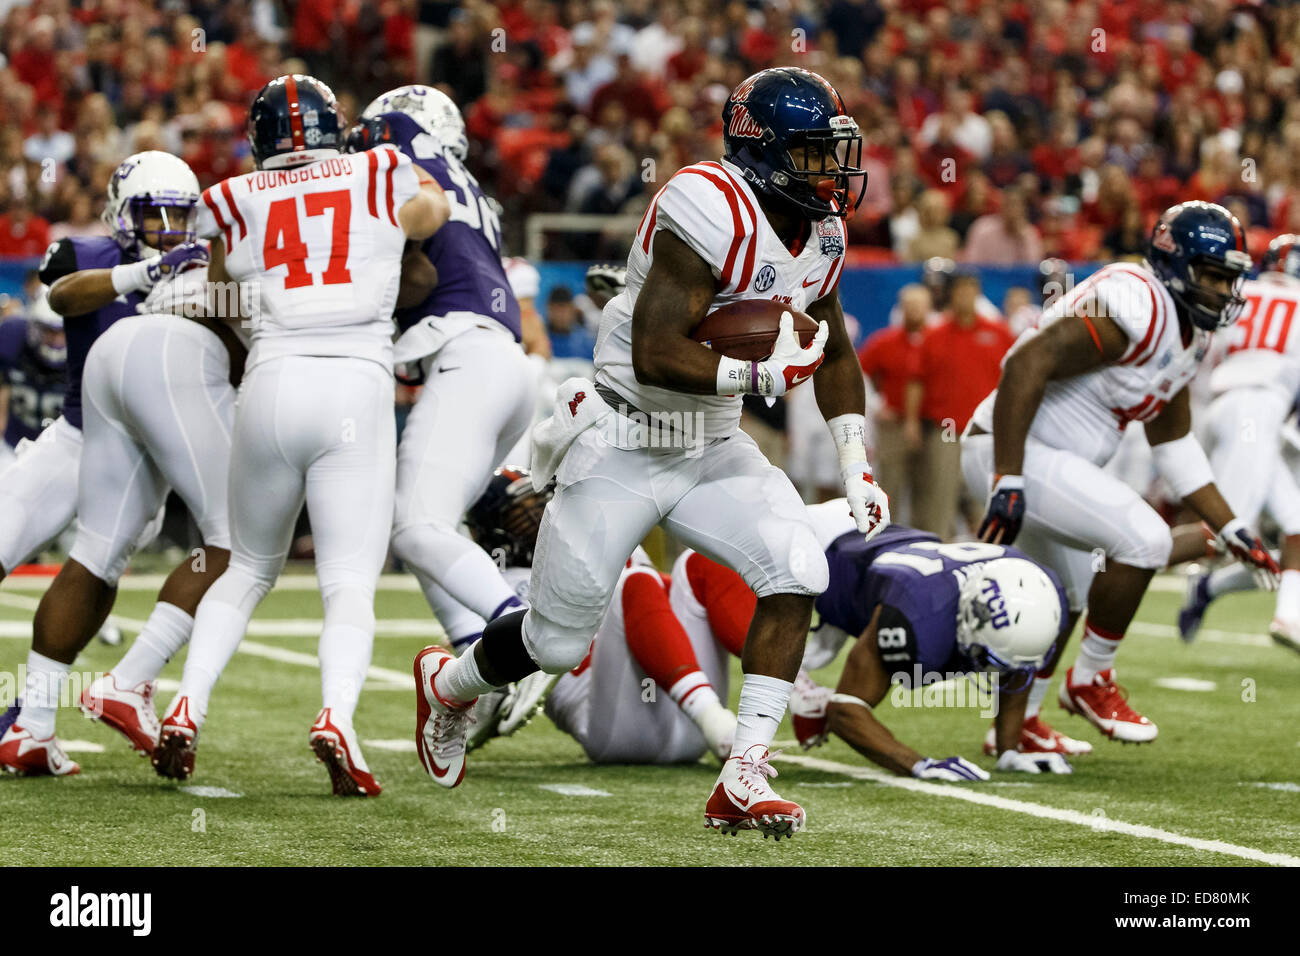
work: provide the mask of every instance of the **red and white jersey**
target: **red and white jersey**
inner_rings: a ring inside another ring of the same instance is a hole
[[[1238,320],[1223,336],[1226,340],[1226,351],[1210,378],[1210,391],[1215,396],[1232,389],[1247,387],[1266,387],[1276,389],[1289,405],[1300,389],[1300,323],[1294,322],[1300,298],[1300,281],[1283,274],[1269,273],[1244,284],[1243,293],[1246,303]]]
[[[223,181],[202,193],[198,231],[201,236],[224,238],[227,270],[235,280],[253,283],[254,292],[246,307],[251,311],[252,341],[247,367],[285,354],[367,358],[392,368],[392,314],[398,291],[405,234],[396,215],[403,204],[417,194],[420,185],[409,157],[388,145],[359,154],[343,155],[288,169],[256,171]]]
[[[669,229],[711,266],[718,286],[709,311],[742,300],[759,298],[779,301],[799,311],[836,290],[844,262],[846,238],[842,219],[833,216],[811,224],[807,240],[795,256],[774,232],[754,193],[739,170],[725,161],[696,163],[677,172],[652,200],[638,229],[628,261],[626,290],[605,305],[595,349],[596,383],[608,386],[642,411],[700,414],[701,438],[714,439],[735,433],[742,409],[740,396],[698,395],[638,384],[632,365],[632,318],[634,306],[653,262],[653,241],[658,230]]]
[[[1073,451],[1097,465],[1104,465],[1113,455],[1129,422],[1146,422],[1156,417],[1173,397],[1191,381],[1210,344],[1211,334],[1196,327],[1189,343],[1183,344],[1180,324],[1172,297],[1152,272],[1138,264],[1118,263],[1106,266],[1045,309],[1036,328],[1027,329],[1012,347],[1012,352],[1042,328],[1065,317],[1106,316],[1128,336],[1131,344],[1117,361],[1074,377],[1049,382],[1028,435],[1050,447]],[[987,432],[991,432],[996,390],[979,405],[972,420]]]

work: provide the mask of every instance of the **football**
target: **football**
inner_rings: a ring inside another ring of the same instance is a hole
[[[750,361],[761,361],[771,356],[779,330],[781,315],[788,310],[793,316],[795,333],[802,347],[809,346],[819,325],[807,315],[779,302],[761,299],[749,299],[720,307],[705,317],[692,333],[694,340],[728,357]]]

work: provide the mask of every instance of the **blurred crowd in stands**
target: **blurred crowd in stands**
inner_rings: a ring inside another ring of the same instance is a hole
[[[1239,215],[1258,249],[1275,233],[1300,229],[1300,6],[1226,0],[595,0],[373,0],[0,0],[0,256],[39,253],[49,236],[95,230],[107,170],[130,151],[157,146],[182,154],[206,185],[249,165],[241,127],[250,96],[268,79],[286,70],[309,70],[332,84],[350,115],[378,91],[416,79],[440,85],[463,107],[474,145],[470,166],[505,207],[511,251],[518,251],[523,215],[535,211],[639,214],[649,195],[681,165],[720,154],[719,110],[728,91],[749,72],[772,65],[801,65],[821,72],[838,87],[866,135],[867,195],[851,227],[856,257],[917,262],[937,254],[979,264],[1137,255],[1152,217],[1177,198],[1223,201]],[[613,238],[556,239],[555,257],[614,257]]]

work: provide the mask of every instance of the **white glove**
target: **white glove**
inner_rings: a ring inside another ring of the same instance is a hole
[[[1259,538],[1241,519],[1235,517],[1222,527],[1218,533],[1218,542],[1226,551],[1239,561],[1252,567],[1257,585],[1261,590],[1275,590],[1279,585],[1281,570]]]
[[[912,775],[919,779],[929,779],[950,782],[967,782],[988,780],[991,776],[980,767],[959,756],[940,759],[924,758],[916,763],[912,769]]]
[[[874,482],[869,464],[864,461],[857,465],[852,465],[842,469],[842,477],[850,509],[859,531],[865,535],[868,542],[891,523],[888,494]]]
[[[1064,756],[1058,753],[1023,753],[1008,749],[999,756],[995,769],[999,771],[1034,773],[1072,774],[1072,768]]]
[[[792,388],[810,378],[823,360],[825,343],[829,334],[827,322],[821,321],[813,340],[807,347],[801,347],[794,333],[793,316],[788,310],[781,315],[778,334],[771,357],[760,362],[750,362],[723,356],[718,365],[717,391],[719,395],[755,394],[772,399],[785,394]]]

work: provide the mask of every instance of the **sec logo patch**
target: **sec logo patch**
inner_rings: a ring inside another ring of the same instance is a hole
[[[763,265],[758,272],[754,281],[754,287],[757,292],[765,292],[772,287],[776,279],[776,270],[770,265]]]

